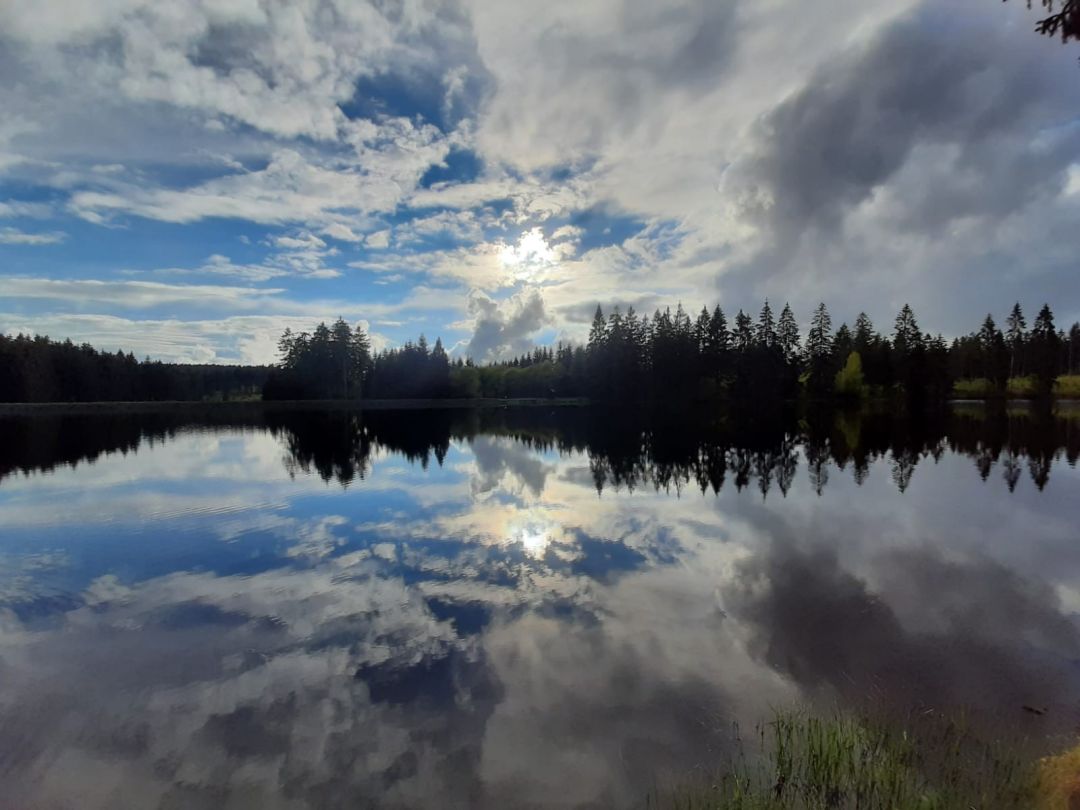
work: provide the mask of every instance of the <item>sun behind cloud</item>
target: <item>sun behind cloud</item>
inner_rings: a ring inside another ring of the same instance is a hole
[[[547,242],[540,227],[536,227],[522,233],[516,244],[506,244],[499,253],[499,259],[509,274],[517,280],[529,280],[535,276],[536,271],[550,266],[558,261],[558,254]]]

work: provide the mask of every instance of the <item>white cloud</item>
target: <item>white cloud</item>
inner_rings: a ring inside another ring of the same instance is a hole
[[[283,235],[270,237],[270,242],[276,247],[289,250],[296,249],[321,249],[326,247],[326,242],[309,232],[303,232],[294,236]]]
[[[0,218],[72,212],[90,222],[139,229],[141,217],[182,225],[223,218],[289,229],[271,238],[272,257],[208,261],[198,272],[257,283],[285,277],[336,278],[332,250],[354,251],[352,267],[379,273],[376,284],[411,275],[423,284],[452,279],[459,311],[467,288],[494,293],[524,284],[542,286],[548,314],[561,334],[579,334],[579,311],[595,304],[701,302],[756,307],[762,296],[825,299],[839,311],[867,308],[880,322],[906,299],[942,329],[970,328],[969,320],[1030,288],[1079,312],[1080,289],[1073,280],[1075,189],[1077,87],[1055,77],[1075,67],[1073,54],[1031,34],[1031,13],[1019,3],[993,8],[964,0],[948,15],[928,0],[835,0],[811,5],[790,0],[750,4],[686,0],[655,7],[632,0],[557,0],[532,9],[488,0],[429,0],[387,8],[328,0],[283,5],[195,0],[112,0],[75,9],[59,0],[15,0],[0,6],[4,69],[21,80],[0,85],[0,166],[6,175],[47,190],[49,203],[0,202]],[[543,226],[553,261],[507,263],[504,253],[522,231]],[[443,117],[441,130],[380,95],[380,83],[404,83]],[[451,149],[477,158],[466,182],[419,183],[430,167],[452,168]],[[947,79],[926,92],[907,92],[922,72],[903,58],[913,53]],[[613,218],[643,223],[643,232],[619,243],[584,249],[615,231]],[[60,235],[52,224],[41,234],[0,230],[0,241],[29,243]],[[908,47],[874,63],[900,37]],[[433,240],[453,241],[455,248],[425,251]],[[981,282],[973,295],[958,294],[974,276]]]
[[[257,289],[241,287],[202,285],[183,285],[144,281],[111,281],[84,279],[52,279],[18,276],[4,278],[4,298],[25,298],[64,301],[80,305],[93,304],[133,308],[143,308],[169,304],[196,304],[209,307],[228,306],[242,308],[255,308],[272,296],[280,294],[284,290],[273,288]]]
[[[57,71],[79,67],[99,84],[129,102],[158,103],[194,111],[219,128],[224,126],[220,116],[283,138],[307,137],[331,141],[350,125],[339,105],[351,100],[358,78],[375,75],[408,56],[408,42],[434,32],[436,24],[448,33],[448,19],[435,16],[437,8],[419,4],[399,13],[364,4],[345,2],[274,4],[247,2],[228,3],[175,0],[126,0],[76,8],[62,0],[16,1],[0,6],[0,28],[10,37],[28,44],[39,52],[38,70]]]
[[[185,189],[116,184],[107,190],[76,191],[69,200],[72,212],[95,223],[123,213],[169,222],[188,223],[211,217],[242,219],[265,224],[301,223],[320,230],[337,223],[362,220],[364,214],[392,211],[402,197],[402,188],[415,184],[427,164],[446,148],[438,144],[432,131],[414,129],[404,131],[404,138],[414,135],[407,158],[377,152],[367,156],[371,165],[342,160],[328,161],[312,160],[291,149],[277,150],[263,170],[225,175]]]
[[[340,241],[354,242],[358,242],[362,241],[362,237],[356,234],[353,230],[343,223],[335,222],[323,228],[322,233],[327,236]]]
[[[10,227],[2,227],[0,231],[0,244],[23,245],[44,245],[55,244],[65,240],[67,235],[62,232],[32,233],[26,232]]]
[[[390,242],[390,232],[387,228],[368,235],[365,240],[365,243],[368,247],[376,249],[383,249],[388,247]]]
[[[23,217],[43,219],[49,217],[52,213],[52,208],[48,204],[10,200],[6,201],[0,201],[0,218],[10,218]]]

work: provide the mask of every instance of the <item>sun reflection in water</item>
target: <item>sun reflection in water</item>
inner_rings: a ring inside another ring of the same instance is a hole
[[[508,527],[507,538],[507,544],[520,544],[527,555],[536,558],[542,558],[545,554],[552,541],[556,528],[548,521],[542,517],[534,515],[529,515],[525,518],[514,522]]]

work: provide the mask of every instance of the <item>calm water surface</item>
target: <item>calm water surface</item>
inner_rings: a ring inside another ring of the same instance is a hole
[[[645,425],[588,410],[230,415],[57,416],[0,419],[0,806],[26,808],[588,807],[639,804],[655,782],[714,765],[731,745],[733,726],[751,727],[776,706],[884,705],[969,712],[1008,731],[1038,737],[1069,733],[1080,718],[1080,418],[1068,409],[1055,415],[963,407],[933,420],[846,416]]]

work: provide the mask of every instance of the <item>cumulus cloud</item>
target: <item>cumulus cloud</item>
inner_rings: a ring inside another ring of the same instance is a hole
[[[795,258],[804,266],[815,259],[801,249],[822,242],[851,240],[858,252],[860,232],[875,219],[887,220],[890,229],[927,236],[948,233],[954,221],[983,217],[999,220],[1037,200],[1049,204],[1064,186],[1069,165],[1080,157],[1080,131],[1052,128],[1065,122],[1060,111],[1080,99],[1076,91],[1054,80],[1042,50],[1014,42],[1015,33],[987,20],[957,22],[951,11],[928,7],[887,27],[882,33],[819,69],[798,92],[783,100],[755,124],[753,155],[729,172],[732,195],[741,200],[742,214],[759,227],[763,247],[752,263],[752,272],[780,272]]]
[[[623,0],[604,0],[588,4],[559,2],[529,9],[501,3],[476,2],[475,22],[481,56],[499,81],[499,89],[482,121],[478,141],[495,156],[526,167],[570,163],[604,153],[614,133],[625,133],[653,123],[658,110],[683,92],[700,96],[723,70],[735,49],[735,4],[692,0],[670,7]],[[542,129],[534,126],[539,119],[547,123]]]
[[[289,5],[136,0],[74,11],[65,3],[54,1],[5,3],[0,12],[0,27],[7,36],[30,45],[52,58],[39,60],[38,69],[58,71],[75,66],[91,69],[94,81],[133,102],[154,102],[195,111],[220,124],[220,117],[284,138],[336,139],[351,124],[339,106],[352,98],[357,79],[373,75],[407,59],[422,63],[423,55],[409,46],[461,22],[437,4],[417,6],[400,13],[370,5],[341,2],[326,2]],[[454,54],[445,47],[440,55],[465,60],[468,53]]]
[[[320,249],[325,248],[326,244],[324,240],[308,232],[302,232],[295,235],[280,235],[271,237],[270,241],[275,247],[287,249]]]
[[[534,345],[532,336],[550,321],[542,294],[538,289],[525,289],[502,301],[498,301],[478,291],[471,293],[469,299],[469,313],[474,321],[473,334],[465,349],[465,354],[478,360],[502,359],[518,355],[531,349]]]
[[[382,249],[388,247],[390,242],[390,232],[387,228],[370,234],[365,239],[365,243],[369,248]]]
[[[339,222],[334,222],[322,229],[322,233],[327,236],[340,241],[353,242],[360,242],[363,238],[355,233],[351,228],[344,224]]]
[[[291,5],[131,0],[72,11],[67,3],[17,1],[0,7],[0,73],[20,78],[0,86],[0,172],[41,196],[0,201],[0,217],[54,218],[40,234],[0,230],[0,243],[76,231],[57,219],[68,214],[109,228],[108,238],[119,242],[149,219],[184,227],[195,239],[242,222],[283,228],[264,245],[276,255],[207,263],[200,271],[257,283],[290,276],[336,278],[331,250],[349,251],[349,266],[378,273],[375,287],[397,277],[458,282],[452,307],[463,308],[468,288],[494,295],[522,284],[540,286],[557,334],[581,338],[579,316],[599,302],[646,306],[719,301],[729,308],[757,307],[761,298],[828,301],[840,321],[865,308],[881,324],[909,300],[929,327],[953,334],[1037,289],[1067,320],[1080,315],[1080,283],[1074,271],[1080,133],[1072,122],[1080,88],[1059,78],[1076,67],[1071,54],[1031,34],[1032,13],[1019,3],[989,9],[981,0],[958,0],[946,10],[927,0],[839,0],[753,4],[684,0],[658,8],[635,0],[558,1],[527,9],[488,0],[436,0],[396,8],[324,0]],[[541,268],[505,262],[504,247],[540,226],[558,259]],[[227,246],[207,245],[205,253],[228,254]]]

